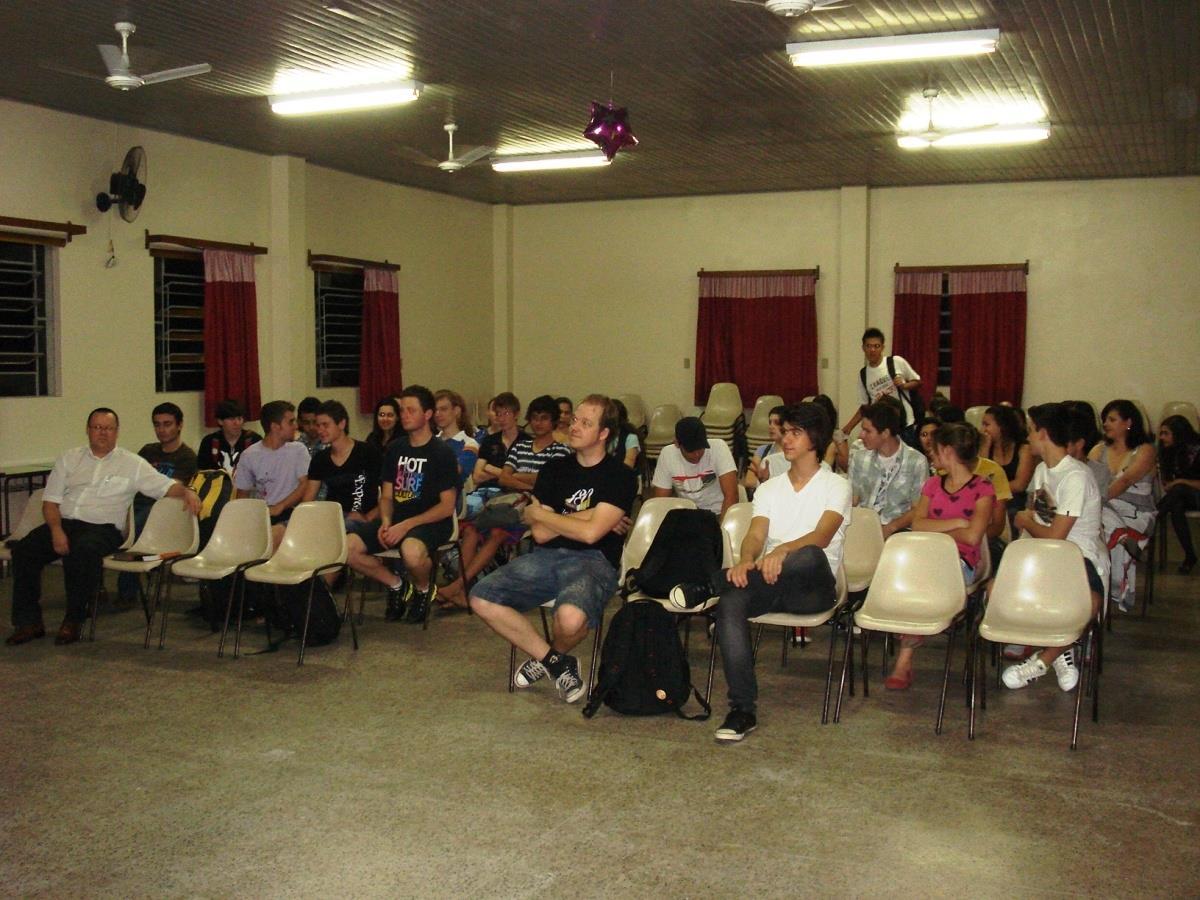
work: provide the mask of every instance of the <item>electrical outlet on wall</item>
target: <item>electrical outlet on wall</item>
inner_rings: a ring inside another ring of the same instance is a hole
[[[691,361],[689,357],[685,357],[683,361],[683,367],[685,370],[690,369]]]
[[[820,369],[829,369],[829,362],[828,358],[820,358]]]

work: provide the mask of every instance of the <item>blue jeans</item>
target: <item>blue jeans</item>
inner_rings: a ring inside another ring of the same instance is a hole
[[[604,608],[617,589],[617,572],[600,550],[535,547],[531,553],[518,557],[476,584],[471,592],[472,596],[521,611],[531,610],[551,600],[555,601],[554,608],[564,604],[575,606],[585,613],[590,629],[600,625]]]

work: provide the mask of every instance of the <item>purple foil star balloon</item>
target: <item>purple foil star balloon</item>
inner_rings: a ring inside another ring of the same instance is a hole
[[[611,102],[604,104],[592,101],[591,106],[591,115],[590,120],[583,134],[599,146],[607,158],[611,161],[619,150],[626,146],[636,146],[639,142],[630,129],[627,119],[627,108],[614,108]]]

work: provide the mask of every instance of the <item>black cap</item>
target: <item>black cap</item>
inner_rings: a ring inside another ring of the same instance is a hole
[[[682,450],[690,452],[709,448],[705,426],[698,417],[686,417],[679,420],[675,426],[675,437]]]

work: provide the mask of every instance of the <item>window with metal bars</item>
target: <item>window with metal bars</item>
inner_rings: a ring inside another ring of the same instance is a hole
[[[938,358],[937,388],[948,389],[951,383],[952,351],[951,308],[951,302],[949,290],[949,274],[942,274],[939,322]]]
[[[362,269],[332,270],[314,270],[316,323],[316,385],[321,388],[355,386],[359,384],[364,277]]]
[[[53,261],[54,249],[41,244],[0,241],[0,396],[47,396],[55,390],[53,371],[55,362],[52,351],[53,299],[50,295],[53,279],[47,278],[47,263]]]
[[[155,256],[155,355],[156,391],[202,391],[204,387],[204,267],[202,257],[189,255],[177,257]]]

